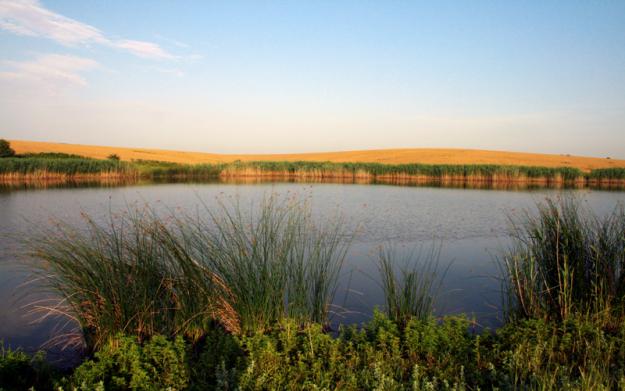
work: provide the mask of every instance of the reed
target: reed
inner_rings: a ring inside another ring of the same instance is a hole
[[[591,180],[601,181],[604,180],[625,180],[625,168],[604,168],[602,169],[598,169],[592,170],[588,177]]]
[[[223,204],[217,210],[207,210],[208,217],[172,214],[163,219],[150,209],[131,208],[118,215],[111,214],[105,225],[84,214],[85,227],[77,227],[60,221],[50,228],[43,228],[27,242],[34,260],[32,266],[45,288],[55,293],[59,300],[32,303],[32,310],[42,313],[43,317],[59,314],[77,323],[81,332],[63,339],[62,343],[86,344],[89,349],[98,349],[117,333],[136,335],[142,340],[155,335],[182,335],[198,340],[215,321],[232,333],[251,333],[267,329],[288,316],[303,322],[327,322],[339,275],[349,243],[339,218],[325,225],[314,222],[309,209],[297,199],[285,200],[272,196],[246,216],[238,205],[232,209]]]
[[[286,178],[306,180],[338,180],[401,181],[437,181],[441,183],[531,183],[552,185],[567,184],[622,184],[625,180],[625,169],[619,168],[596,169],[586,174],[577,168],[565,167],[554,168],[525,166],[487,165],[404,164],[311,162],[307,161],[260,161],[223,163],[219,164],[183,164],[145,160],[134,160],[130,162],[121,162],[115,159],[99,160],[72,155],[53,153],[41,153],[0,159],[0,179],[31,178],[35,176],[39,178],[65,176],[68,180],[88,176],[97,177],[98,175],[131,177],[147,179],[198,179],[255,177],[260,178]]]
[[[238,202],[230,205],[222,204],[218,212],[208,211],[208,220],[191,222],[187,219],[183,220],[185,235],[195,256],[221,279],[232,293],[232,306],[240,318],[242,331],[246,333],[260,332],[269,328],[285,317],[291,317],[303,322],[327,323],[331,303],[336,290],[337,282],[349,244],[349,236],[344,231],[341,219],[320,223],[313,220],[308,205],[295,198],[285,199],[272,195],[262,201],[260,207],[245,214]]]
[[[599,217],[581,206],[579,200],[573,198],[551,199],[538,205],[538,213],[534,215],[528,212],[523,219],[512,220],[512,235],[514,244],[504,257],[505,287],[508,297],[508,312],[511,317],[536,318],[562,321],[577,316],[588,316],[601,319],[605,322],[619,324],[625,314],[623,300],[625,293],[625,212],[621,205],[604,217]]]
[[[344,177],[360,178],[365,177],[386,179],[397,178],[431,178],[461,180],[490,181],[539,180],[559,182],[583,179],[584,175],[580,169],[565,167],[554,168],[519,166],[491,165],[439,165],[415,164],[350,163],[312,162],[305,161],[285,162],[273,162],[260,161],[256,162],[237,162],[225,165],[222,171],[223,176],[261,176],[265,175],[276,176],[303,176],[329,178]]]
[[[378,258],[378,270],[380,275],[382,287],[386,304],[386,311],[389,318],[400,325],[404,325],[411,319],[428,320],[433,314],[435,296],[447,270],[439,277],[438,272],[440,253],[440,247],[433,247],[425,259],[419,253],[417,257],[413,254],[401,259],[390,245],[380,247]]]
[[[122,215],[110,216],[108,223],[101,224],[85,214],[85,228],[80,228],[58,221],[54,227],[42,230],[27,242],[32,252],[34,269],[46,288],[57,294],[60,300],[33,303],[32,308],[46,316],[60,314],[80,325],[81,332],[65,340],[85,344],[90,349],[97,349],[118,332],[136,335],[142,339],[158,334],[171,335],[183,334],[192,337],[198,337],[206,319],[220,319],[226,324],[235,322],[229,306],[222,299],[225,291],[211,273],[187,254],[177,232],[149,209],[130,209]]]
[[[127,175],[132,171],[130,165],[127,163],[110,160],[100,160],[69,156],[71,157],[51,157],[47,156],[23,157],[16,157],[0,159],[0,176],[5,177],[12,177],[55,176],[64,175],[68,177],[87,175],[98,175],[116,173]]]

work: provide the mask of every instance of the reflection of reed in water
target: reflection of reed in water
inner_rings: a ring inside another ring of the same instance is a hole
[[[507,182],[485,181],[446,180],[427,178],[386,178],[336,177],[329,178],[292,176],[264,176],[260,177],[250,176],[232,176],[219,178],[219,183],[234,184],[292,183],[314,183],[375,185],[379,184],[401,186],[457,188],[462,189],[505,190],[525,190],[549,188],[556,189],[580,189],[587,188],[601,190],[625,190],[625,185],[621,183],[594,183],[576,182],[572,183],[560,182],[551,183],[531,182]]]
[[[39,179],[35,178],[6,180],[0,180],[0,191],[7,190],[15,190],[65,188],[103,187],[115,187],[146,184],[153,183],[149,180],[141,180],[137,178],[115,177],[104,177],[99,179],[87,178],[73,178],[69,179],[61,178],[51,178]]]
[[[385,185],[423,187],[434,187],[464,189],[499,190],[507,190],[511,191],[541,189],[584,189],[624,191],[625,183],[618,180],[591,181],[561,182],[517,182],[485,181],[416,177],[412,178],[364,177],[330,177],[278,176],[228,176],[226,177],[201,179],[193,178],[164,178],[142,179],[135,177],[104,177],[96,179],[90,177],[66,179],[62,178],[44,179],[31,179],[0,180],[0,191],[64,188],[108,187],[136,186],[167,183],[207,184],[212,183],[237,184],[290,183],[312,183],[374,185]]]

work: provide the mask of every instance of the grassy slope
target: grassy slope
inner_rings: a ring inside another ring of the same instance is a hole
[[[123,160],[140,159],[192,164],[201,163],[226,163],[238,160],[245,161],[319,161],[342,162],[372,162],[392,164],[418,163],[431,164],[485,164],[554,167],[574,167],[587,171],[598,168],[625,167],[625,160],[572,156],[512,152],[459,149],[395,149],[293,154],[219,154],[135,148],[128,148],[42,142],[22,141],[12,140],[11,145],[18,153],[60,152],[103,159],[112,154],[118,154]]]

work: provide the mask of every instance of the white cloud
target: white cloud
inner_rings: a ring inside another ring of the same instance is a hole
[[[2,84],[9,83],[22,88],[34,88],[38,91],[45,90],[49,92],[56,93],[60,90],[68,86],[86,86],[87,82],[82,76],[83,72],[99,67],[97,62],[91,59],[76,56],[55,54],[46,54],[38,57],[30,61],[0,61],[0,81]]]
[[[103,32],[92,26],[61,15],[47,9],[37,0],[0,0],[0,28],[13,34],[47,38],[66,46],[87,45],[97,44],[107,46],[126,51],[140,57],[155,59],[171,59],[176,58],[155,43],[125,39],[117,40],[108,38]]]
[[[113,46],[129,51],[138,56],[146,58],[156,58],[171,59],[175,57],[165,51],[158,45],[150,42],[131,40],[121,40],[115,42]]]

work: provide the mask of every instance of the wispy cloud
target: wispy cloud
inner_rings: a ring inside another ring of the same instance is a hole
[[[86,86],[87,83],[81,74],[100,66],[97,62],[91,59],[77,56],[54,54],[46,54],[29,61],[0,61],[0,82],[11,83],[17,84],[21,87],[33,87],[39,90],[43,89],[55,93],[68,86]]]
[[[169,53],[157,44],[150,42],[125,39],[112,39],[108,37],[101,31],[95,27],[64,16],[47,9],[37,0],[0,0],[0,29],[19,35],[47,38],[66,46],[89,45],[101,45],[123,50],[140,57],[154,59],[173,59],[176,57]]]

